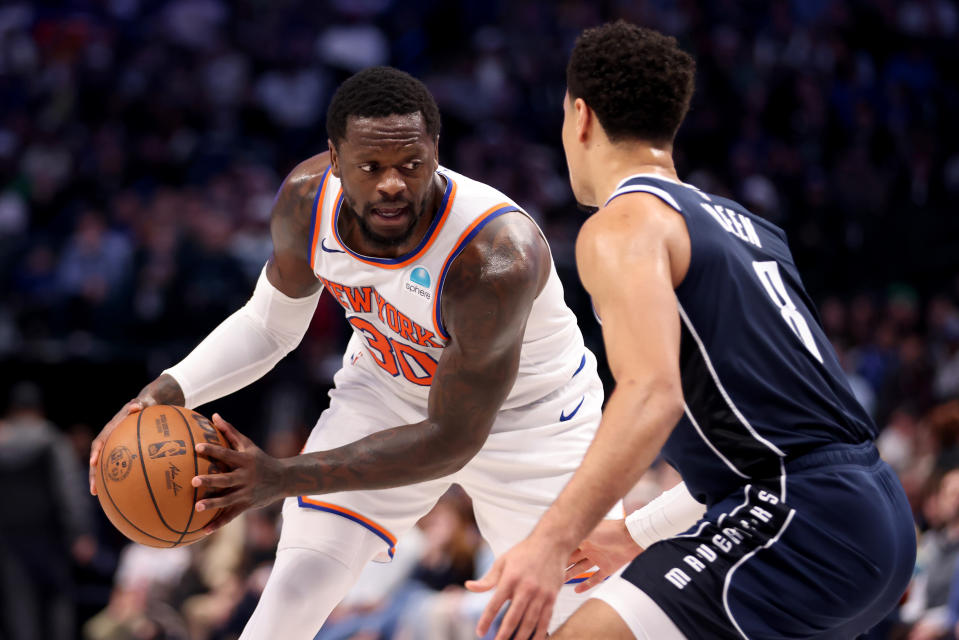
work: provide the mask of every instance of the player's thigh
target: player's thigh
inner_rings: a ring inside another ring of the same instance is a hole
[[[334,554],[349,548],[356,526],[365,529],[383,541],[382,552],[376,556],[378,560],[389,560],[393,555],[397,538],[408,530],[431,509],[450,484],[448,479],[438,479],[388,489],[351,491],[291,497],[284,502],[282,531],[278,548],[310,548]],[[382,391],[374,377],[358,368],[346,368],[337,374],[329,408],[322,413],[304,448],[304,453],[327,450],[350,443],[376,432],[421,420],[425,417],[425,409],[414,406]]]
[[[570,386],[568,390],[532,407],[499,412],[492,434],[480,451],[454,478],[470,495],[479,528],[495,554],[500,555],[526,537],[559,494],[582,463],[583,456],[591,443],[601,416],[603,398],[601,385],[584,378],[583,384]],[[612,517],[624,517],[621,505],[611,510]]]
[[[601,639],[606,640],[686,640],[684,636],[657,604],[647,595],[617,575],[595,590],[591,599],[586,602],[550,637],[555,640]]]
[[[585,379],[582,385],[572,385],[568,390],[527,410],[502,411],[495,426],[504,430],[492,433],[484,447],[465,468],[454,476],[470,496],[479,529],[495,554],[500,556],[526,537],[572,477],[591,442],[601,415],[602,393],[600,384]],[[590,576],[589,572],[576,578],[562,588],[554,604],[550,630],[555,629],[590,597],[590,592],[579,594],[574,591],[575,584]],[[619,501],[611,510],[610,517],[623,517],[622,505]]]

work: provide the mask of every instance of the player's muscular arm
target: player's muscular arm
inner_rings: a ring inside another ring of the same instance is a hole
[[[302,298],[314,293],[321,287],[309,263],[311,236],[310,232],[313,213],[313,203],[324,172],[330,163],[329,152],[324,152],[305,161],[296,167],[287,178],[278,193],[272,209],[270,227],[273,246],[273,254],[267,265],[267,276],[271,284],[284,294],[292,298]]]
[[[283,183],[274,202],[271,217],[271,232],[275,251],[266,268],[266,278],[279,293],[292,299],[306,298],[315,294],[320,286],[309,264],[310,226],[313,200],[324,171],[329,164],[329,152],[310,158],[296,167]],[[164,373],[146,386],[111,419],[91,445],[90,484],[92,494],[96,492],[93,471],[105,440],[119,422],[131,413],[154,404],[187,405],[195,405],[244,386],[273,366],[268,362],[273,356],[261,358],[265,365],[256,369],[251,380],[246,378],[226,382],[225,393],[210,392],[211,380],[226,377],[247,363],[212,357],[203,349],[220,355],[224,350],[221,345],[208,338],[191,356],[194,362],[209,363],[192,380],[194,386],[206,387],[205,395],[187,399],[182,386],[172,374]],[[248,318],[245,314],[252,302],[229,318],[214,333],[220,341],[236,338],[246,343],[241,350],[227,350],[234,355],[254,352],[240,334]],[[308,322],[295,327],[284,326],[278,334],[286,345],[297,342],[306,328]],[[283,347],[274,343],[262,345],[261,354]],[[254,298],[263,291],[269,292],[269,285],[258,286]],[[301,315],[312,315],[306,303]],[[264,332],[259,331],[256,338],[262,338]]]
[[[239,510],[268,503],[281,497],[350,490],[393,487],[445,476],[461,468],[484,444],[494,420],[517,375],[523,336],[532,304],[546,282],[551,264],[547,245],[533,224],[521,214],[507,214],[489,223],[453,263],[443,290],[443,319],[451,338],[439,361],[430,392],[428,418],[421,422],[388,429],[336,449],[306,454],[280,461],[267,457],[222,420],[215,420],[239,452],[217,449],[214,454],[235,469],[229,473],[198,478],[194,484],[231,490],[222,497],[202,501],[205,507],[229,506],[229,517]]]
[[[689,264],[689,240],[682,217],[654,196],[646,194],[622,195],[583,226],[577,245],[577,264],[582,282],[592,298],[602,322],[604,345],[616,386],[605,406],[599,430],[579,469],[537,528],[543,533],[563,530],[560,540],[572,550],[612,506],[635,483],[655,457],[684,411],[679,366],[680,320],[674,288],[681,283]],[[587,509],[581,508],[585,499],[592,500]]]
[[[442,311],[445,326],[451,338],[440,359],[431,385],[428,420],[379,432],[351,444],[329,451],[310,454],[291,460],[286,495],[396,486],[448,475],[465,465],[484,444],[496,415],[514,383],[517,374],[521,347],[529,312],[549,273],[548,247],[532,223],[520,213],[503,215],[489,224],[453,263],[444,286]]]
[[[605,347],[616,386],[605,407],[599,429],[578,470],[528,538],[499,558],[482,581],[468,582],[466,587],[479,592],[498,587],[478,623],[478,634],[485,634],[505,600],[513,600],[496,639],[508,638],[522,620],[525,627],[532,620],[544,631],[572,551],[648,467],[682,414],[683,404],[679,371],[680,322],[674,288],[684,276],[682,235],[686,233],[681,217],[647,193],[620,197],[584,224],[577,242],[577,263],[582,281],[602,318]],[[686,235],[685,260],[688,267],[688,239]]]

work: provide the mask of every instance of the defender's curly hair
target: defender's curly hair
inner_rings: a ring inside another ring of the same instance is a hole
[[[350,116],[363,117],[384,117],[392,115],[404,115],[420,112],[424,120],[427,133],[434,141],[440,133],[440,114],[434,99],[424,84],[409,74],[391,67],[371,67],[357,73],[341,84],[334,94],[328,108],[326,125],[328,136],[335,144],[345,138],[347,121]]]
[[[694,87],[695,63],[691,56],[679,48],[675,38],[619,20],[586,30],[576,40],[567,69],[567,86],[571,99],[582,98],[593,109],[610,140],[636,139],[657,143],[671,143],[689,107]]]

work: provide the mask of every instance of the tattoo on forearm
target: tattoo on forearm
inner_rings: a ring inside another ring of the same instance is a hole
[[[348,490],[389,488],[442,477],[458,470],[483,446],[493,422],[516,379],[523,335],[532,302],[538,292],[544,261],[548,272],[548,255],[538,235],[520,242],[506,220],[491,223],[481,242],[470,246],[455,262],[444,288],[444,317],[452,337],[437,367],[430,394],[428,420],[381,431],[337,449],[307,454],[290,459],[284,487],[286,495],[306,495]]]

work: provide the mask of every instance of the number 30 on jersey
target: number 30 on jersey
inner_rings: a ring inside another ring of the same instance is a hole
[[[360,317],[352,316],[347,319],[354,328],[360,332],[366,340],[371,355],[378,365],[393,377],[401,374],[407,380],[419,386],[430,386],[438,363],[431,358],[429,354],[415,349],[404,343],[387,337],[370,322]]]

